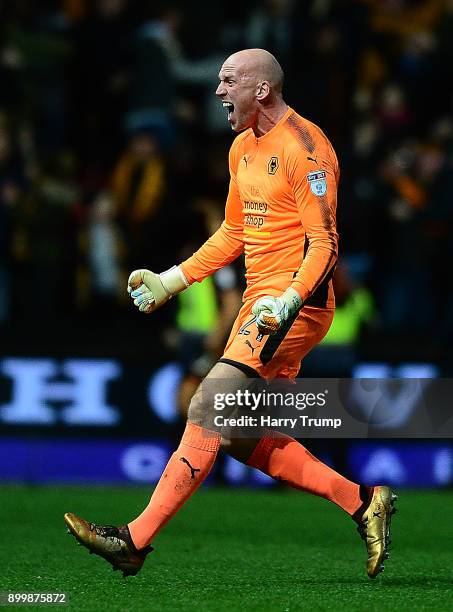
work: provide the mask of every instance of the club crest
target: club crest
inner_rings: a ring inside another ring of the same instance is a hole
[[[309,183],[312,193],[317,196],[322,196],[326,194],[327,190],[326,172],[322,170],[316,170],[318,171],[313,171],[307,174],[307,180]]]
[[[277,156],[272,156],[269,161],[268,164],[268,173],[273,176],[276,172],[279,166],[279,161]]]

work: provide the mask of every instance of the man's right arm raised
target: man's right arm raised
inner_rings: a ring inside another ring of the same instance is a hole
[[[196,281],[200,282],[208,276],[236,259],[244,251],[243,234],[243,219],[242,204],[236,180],[234,146],[230,150],[229,162],[231,178],[225,211],[225,219],[218,230],[190,257],[179,265],[159,274],[144,269],[136,270],[130,274],[128,285],[128,292],[141,312],[148,314],[152,312]]]
[[[225,210],[225,219],[217,231],[189,258],[179,265],[190,284],[196,281],[200,282],[206,277],[228,264],[238,257],[244,251],[242,206],[235,178],[232,174]]]

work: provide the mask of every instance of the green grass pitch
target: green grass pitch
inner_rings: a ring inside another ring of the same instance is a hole
[[[343,610],[354,611],[453,610],[453,532],[451,516],[453,492],[401,492],[393,527],[393,546],[385,572],[372,582],[365,574],[366,550],[350,519],[329,502],[296,491],[276,490],[257,491],[207,488],[199,491],[155,540],[155,547],[138,576],[124,579],[99,557],[91,556],[66,533],[63,518],[64,511],[73,511],[93,521],[117,524],[132,518],[147,502],[150,490],[141,488],[11,487],[0,487],[0,592],[67,592],[70,610],[188,611],[252,611]]]

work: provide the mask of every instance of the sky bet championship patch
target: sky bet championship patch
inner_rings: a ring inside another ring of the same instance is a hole
[[[311,190],[313,194],[317,196],[321,196],[325,195],[327,191],[326,172],[322,170],[316,170],[318,171],[313,171],[307,174],[307,179],[310,185]]]

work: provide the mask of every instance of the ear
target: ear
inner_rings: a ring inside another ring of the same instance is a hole
[[[256,96],[258,100],[262,101],[266,99],[269,95],[270,91],[270,85],[268,81],[263,81],[257,85],[257,94]]]

